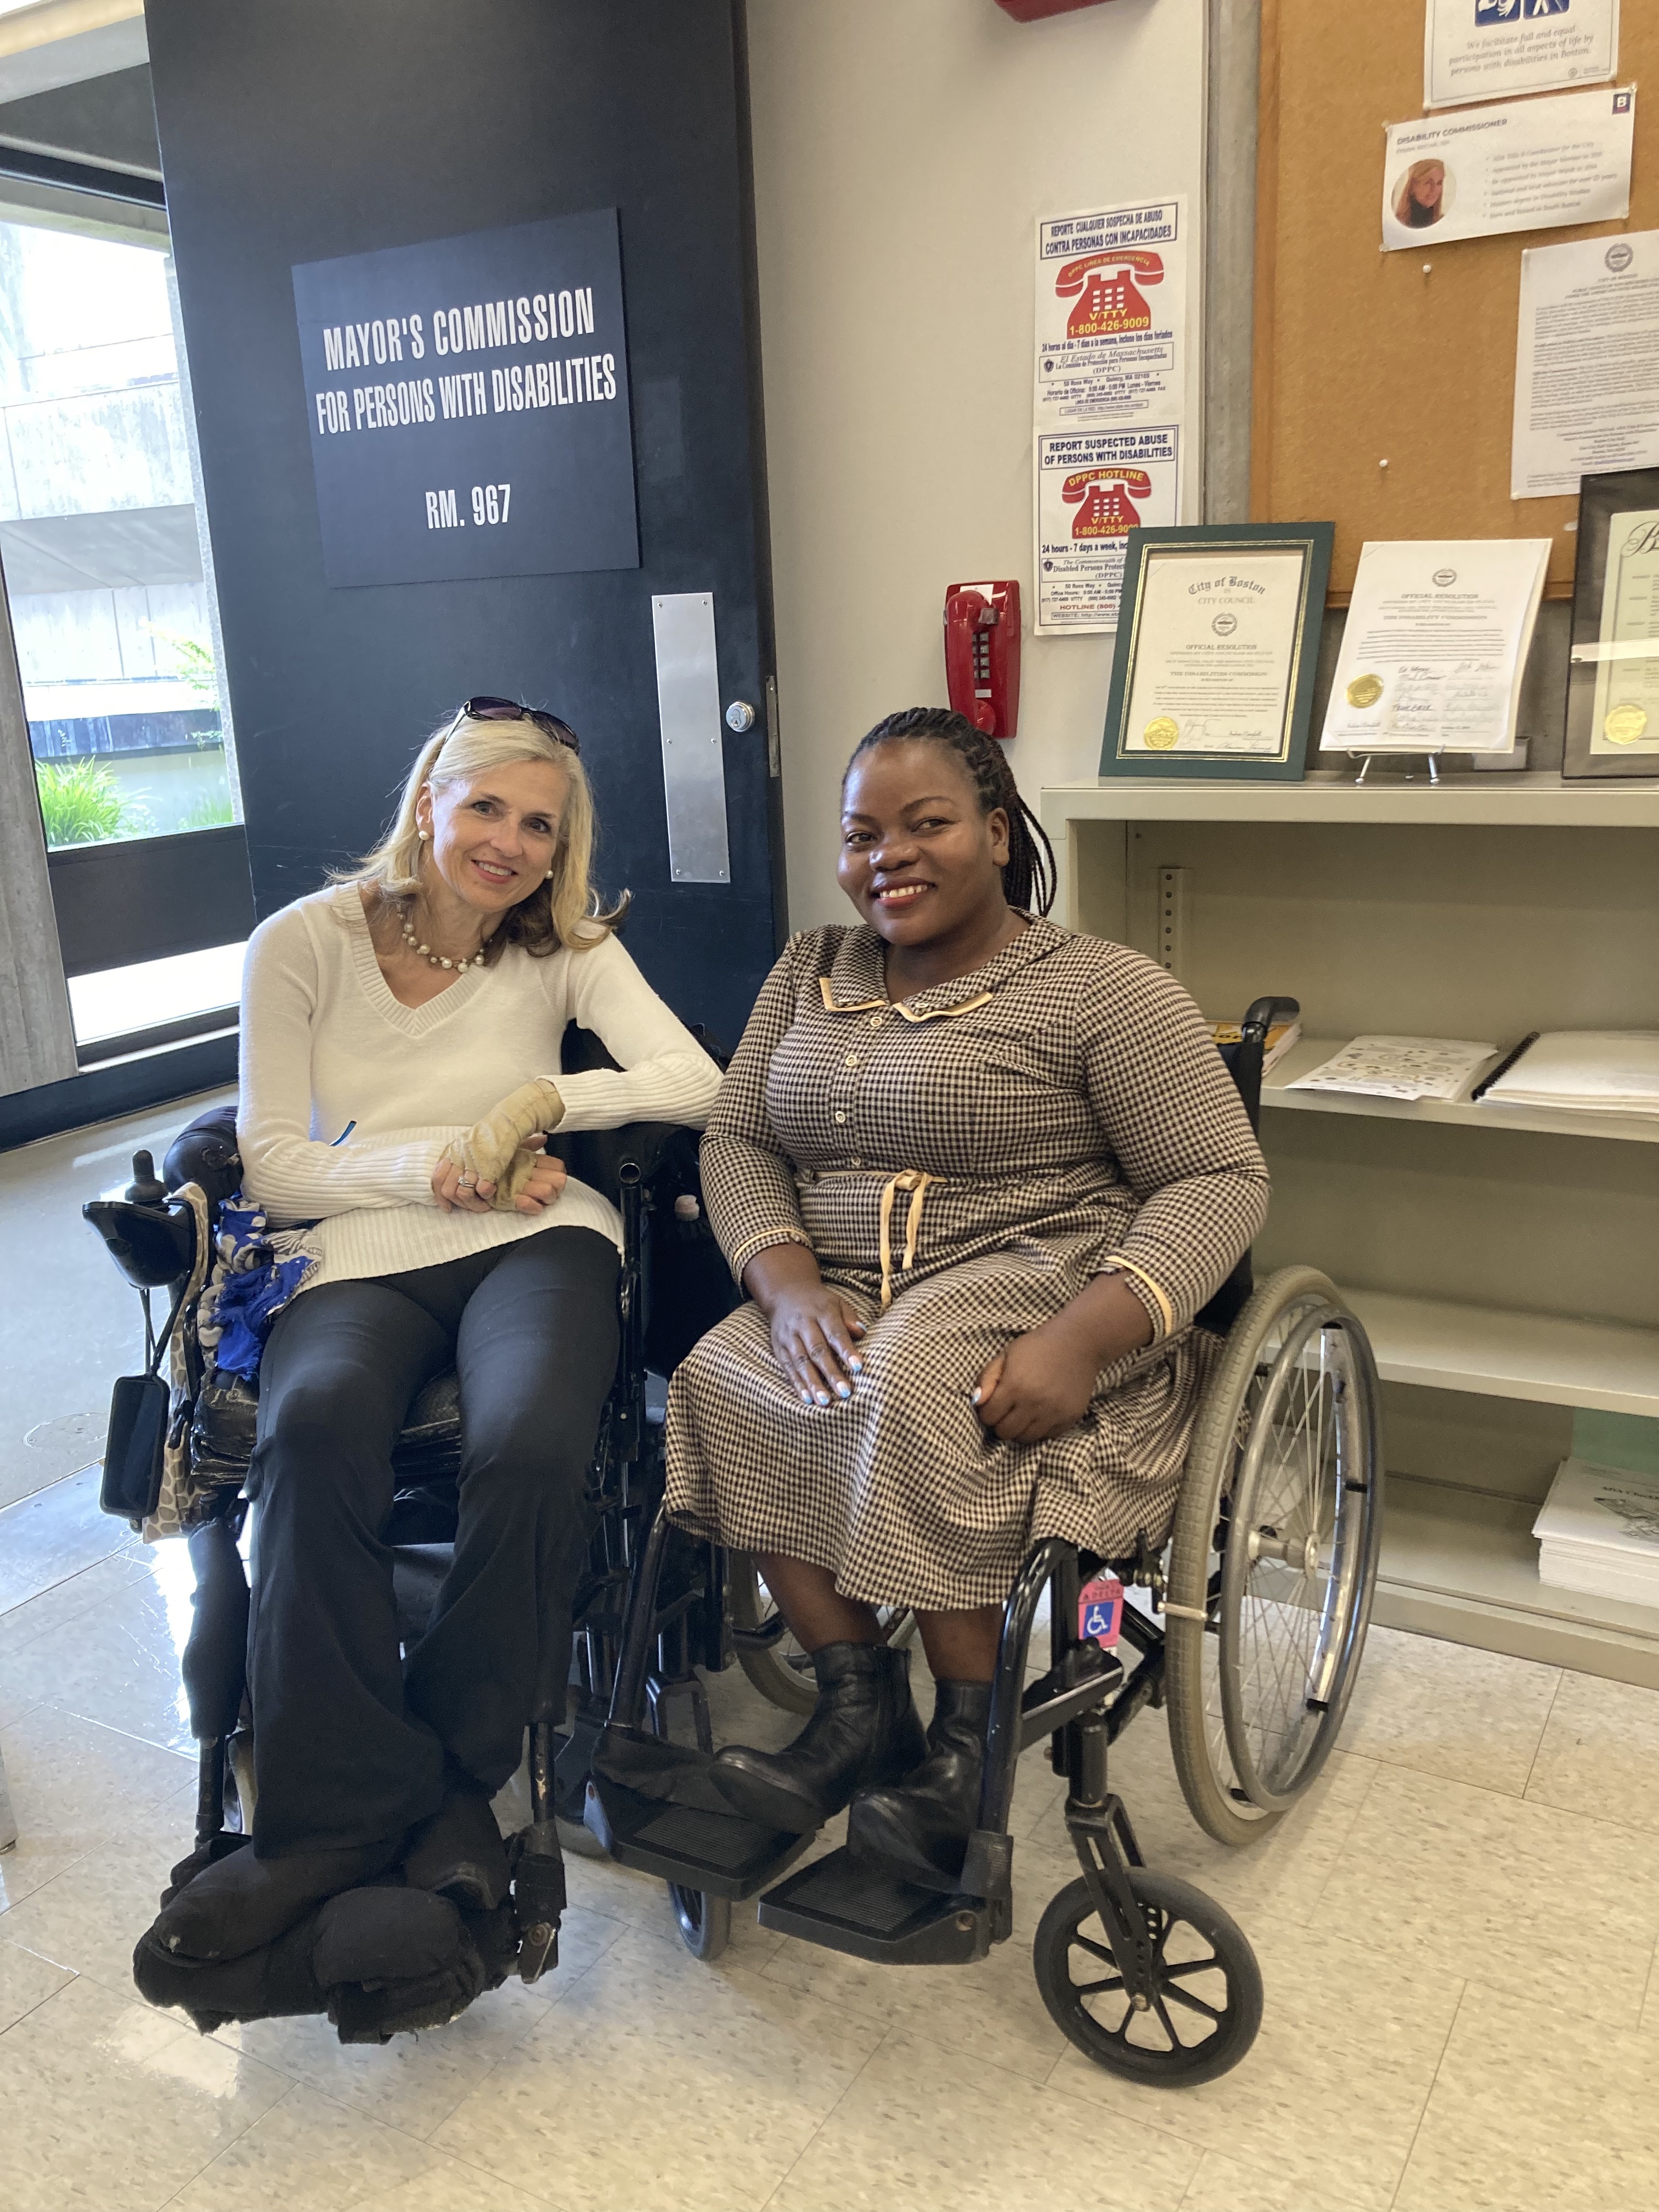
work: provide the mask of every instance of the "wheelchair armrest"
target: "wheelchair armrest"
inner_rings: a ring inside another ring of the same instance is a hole
[[[240,1187],[241,1166],[237,1149],[234,1108],[222,1105],[200,1115],[179,1133],[164,1158],[163,1176],[169,1192],[193,1181],[201,1187],[211,1206],[218,1206]]]
[[[697,1133],[677,1123],[637,1122],[615,1129],[580,1132],[550,1139],[546,1150],[563,1161],[570,1173],[599,1191],[613,1204],[620,1204],[621,1167],[629,1160],[638,1167],[641,1182],[651,1187],[666,1167],[674,1178],[676,1192],[696,1189]],[[619,1073],[619,1064],[596,1034],[581,1027],[573,1019],[568,1024],[561,1045],[561,1069],[567,1074],[605,1069]],[[699,1025],[693,1024],[690,1033],[723,1070],[727,1059],[719,1044]]]
[[[608,1130],[584,1131],[551,1138],[546,1150],[563,1161],[569,1173],[603,1194],[614,1205],[620,1204],[621,1171],[626,1163],[636,1164],[641,1182],[651,1186],[665,1166],[677,1139],[684,1139],[690,1148],[691,1164],[695,1167],[696,1133],[677,1123],[638,1122]]]

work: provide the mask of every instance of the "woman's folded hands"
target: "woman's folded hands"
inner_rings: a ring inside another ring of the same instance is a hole
[[[566,1179],[563,1164],[544,1153],[545,1134],[562,1120],[565,1104],[556,1085],[548,1079],[532,1079],[514,1091],[442,1151],[431,1181],[441,1210],[541,1212],[557,1194]]]

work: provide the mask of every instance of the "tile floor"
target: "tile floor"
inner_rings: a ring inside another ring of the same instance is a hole
[[[1153,1865],[1208,1888],[1240,1919],[1260,1955],[1267,1995],[1261,2037],[1234,2074],[1196,2091],[1158,2094],[1123,2085],[1073,2052],[1046,2016],[1030,1972],[1030,1936],[1046,1899],[1071,1875],[1055,1783],[1028,1759],[1017,1799],[1017,1934],[979,1968],[882,1972],[743,1924],[713,1968],[684,1953],[659,1885],[591,1859],[573,1859],[561,1968],[532,1990],[509,1983],[447,2029],[376,2051],[340,2047],[325,2021],[263,2022],[207,2038],[135,1998],[130,1952],[191,1826],[194,1763],[179,1697],[176,1652],[188,1622],[188,1564],[178,1546],[148,1552],[96,1512],[93,1471],[41,1473],[8,1407],[0,1509],[0,1741],[22,1833],[0,1863],[0,2212],[289,2207],[309,2212],[636,2212],[640,2206],[785,2212],[1074,2210],[1098,2200],[1178,2212],[1651,2212],[1659,2195],[1659,1694],[1384,1631],[1374,1634],[1345,1746],[1304,1807],[1253,1851],[1232,1855],[1207,1842],[1184,1812],[1158,1715],[1143,1716],[1120,1747],[1115,1772]],[[115,1305],[72,1248],[36,1310],[95,1314],[80,1406],[66,1367],[51,1372],[51,1403],[90,1413],[131,1348]],[[8,1231],[107,1175],[76,1159],[125,1131],[0,1159],[0,1218]],[[713,1686],[718,1732],[779,1741],[792,1730],[732,1674]]]
[[[304,2212],[635,2211],[639,2205],[838,2212],[862,2207],[1066,2209],[1107,2187],[1150,2212],[1648,2212],[1659,2199],[1659,1695],[1382,1631],[1374,1635],[1346,1742],[1308,1803],[1260,1847],[1234,1856],[1208,1843],[1184,1813],[1158,1716],[1144,1716],[1120,1747],[1116,1774],[1153,1865],[1210,1889],[1246,1927],[1267,1980],[1267,2018],[1253,2053],[1224,2081],[1177,2095],[1127,2087],[1073,2052],[1047,2018],[1029,1969],[1035,1918],[1070,1872],[1054,1780],[1028,1759],[1017,1804],[1018,1932],[980,1968],[883,1972],[738,1923],[725,1960],[704,1967],[681,1948],[659,1885],[596,1861],[573,1858],[561,1968],[532,1990],[509,1983],[447,2029],[377,2051],[341,2048],[324,2021],[261,2022],[207,2039],[135,1999],[128,1960],[191,1823],[194,1766],[177,1692],[176,1649],[188,1623],[188,1565],[178,1547],[148,1553],[94,1510],[88,1476],[76,1474],[0,1513],[0,1739],[22,1834],[0,1863],[0,2176],[3,2212],[291,2205]],[[717,1730],[780,1741],[792,1729],[732,1674],[714,1685]]]

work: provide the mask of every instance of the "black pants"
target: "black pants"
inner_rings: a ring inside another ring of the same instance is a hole
[[[398,1833],[437,1809],[447,1760],[493,1791],[511,1778],[520,1759],[545,1636],[568,1655],[570,1597],[584,1558],[584,1483],[617,1353],[616,1247],[595,1231],[571,1227],[400,1276],[322,1285],[301,1296],[277,1317],[261,1364],[258,1438],[247,1485],[258,1504],[249,1657],[258,1787],[254,1848],[263,1856],[374,1842]],[[416,1393],[453,1363],[459,1373],[464,1431],[457,1547],[426,1633],[401,1656],[386,1531],[393,1500],[392,1449]]]

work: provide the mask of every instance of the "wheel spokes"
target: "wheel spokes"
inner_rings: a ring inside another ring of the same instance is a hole
[[[1247,1461],[1235,1486],[1230,1551],[1228,1581],[1231,1619],[1224,1620],[1219,1668],[1223,1725],[1242,1784],[1253,1794],[1252,1779],[1272,1797],[1290,1795],[1328,1734],[1324,1719],[1340,1688],[1358,1598],[1367,1515],[1364,1482],[1353,1495],[1344,1480],[1358,1444],[1358,1376],[1350,1331],[1313,1309],[1285,1329],[1254,1419]]]
[[[1185,2007],[1211,2021],[1214,2026],[1218,2027],[1226,2016],[1224,2010],[1217,2008],[1200,1998],[1194,1992],[1177,1984],[1167,1984],[1163,1993],[1164,1997]]]
[[[1073,1943],[1095,1959],[1105,1964],[1116,1966],[1115,1955],[1109,1946],[1083,1936],[1080,1932],[1074,1932],[1072,1937]]]
[[[1115,2044],[1133,2050],[1156,2051],[1164,2046],[1146,2039],[1146,2032],[1155,2022],[1163,2028],[1171,2054],[1196,2049],[1224,2027],[1231,2013],[1229,2002],[1213,2003],[1187,1984],[1192,1977],[1219,1976],[1224,1992],[1227,1990],[1226,1968],[1217,1951],[1190,1924],[1152,1910],[1148,1917],[1163,1920],[1152,1946],[1157,1984],[1148,2008],[1137,2008],[1129,1999],[1125,1978],[1117,1972],[1086,1981],[1071,1980],[1072,1995],[1094,2027]],[[1094,1960],[1115,1966],[1110,1948],[1084,1934],[1080,1924],[1071,1931],[1070,1948]],[[1208,2026],[1192,2043],[1183,2040],[1168,2008],[1171,2003]],[[1113,1996],[1121,2001],[1122,2014],[1115,2024],[1089,2009],[1085,2000]],[[1168,1946],[1177,1932],[1205,1946],[1200,1956],[1170,1960]]]

